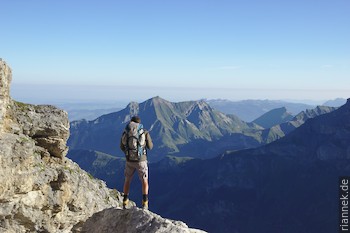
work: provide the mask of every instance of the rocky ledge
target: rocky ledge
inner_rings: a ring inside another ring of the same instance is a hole
[[[151,233],[155,232],[174,233],[203,233],[204,231],[194,229],[190,229],[185,223],[178,221],[171,220],[162,218],[162,217],[149,211],[140,209],[134,206],[133,208],[125,210],[114,208],[106,209],[93,215],[93,216],[86,221],[83,227],[82,232],[89,233],[98,233],[102,232],[107,233],[124,233],[126,232],[131,233],[146,232]]]

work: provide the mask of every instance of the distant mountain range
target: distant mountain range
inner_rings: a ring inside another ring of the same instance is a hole
[[[287,111],[293,115],[295,115],[304,110],[316,107],[313,105],[302,103],[293,103],[285,101],[271,100],[243,100],[239,101],[219,100],[206,100],[213,108],[227,114],[232,114],[236,115],[241,119],[247,122],[250,122],[256,118],[269,111],[277,108],[286,107]],[[83,120],[81,119],[93,120],[103,115],[115,112],[124,109],[120,106],[126,106],[124,102],[109,101],[105,102],[91,102],[55,103],[55,105],[67,111],[68,115],[70,121]],[[338,107],[346,103],[346,99],[340,98],[327,101],[321,105],[325,106]]]
[[[70,122],[73,121],[85,119],[86,120],[93,120],[97,118],[102,115],[118,111],[122,109],[120,106],[124,106],[126,105],[121,102],[111,101],[101,102],[103,101],[98,101],[94,102],[68,102],[64,103],[60,102],[55,103],[55,102],[52,104],[67,111],[69,120]]]
[[[300,232],[317,233],[326,233],[333,232],[337,225],[338,204],[338,175],[350,175],[350,98],[347,104],[336,110],[322,106],[312,110],[305,111],[299,114],[291,121],[279,125],[280,129],[294,128],[290,133],[281,139],[269,144],[258,148],[233,152],[228,152],[215,158],[205,160],[168,156],[159,162],[150,164],[150,208],[165,216],[186,221],[190,226],[204,229],[210,232],[224,232],[259,233],[281,232],[290,233]],[[123,159],[117,158],[93,151],[88,152],[72,150],[68,156],[79,163],[83,168],[104,178],[110,187],[122,187],[123,181]],[[140,184],[134,179],[131,194],[134,200],[140,199]]]
[[[95,109],[91,110],[87,109],[77,109],[67,110],[69,119],[69,121],[74,121],[83,119],[88,120],[93,120],[103,115],[115,112],[121,110],[121,108],[113,108],[109,109]]]
[[[159,162],[151,167],[152,175],[151,179],[153,204],[156,210],[167,216],[180,217],[192,226],[201,227],[210,232],[268,233],[273,232],[296,233],[294,232],[324,233],[335,232],[338,225],[338,176],[350,174],[350,98],[347,104],[332,112],[313,118],[283,138],[265,146],[254,149],[230,152],[210,160],[191,160],[181,164],[175,170],[169,165],[166,170]]]
[[[322,105],[326,106],[337,107],[344,105],[347,101],[346,99],[342,98],[335,98],[337,99],[327,101]]]
[[[275,125],[270,128],[264,129],[262,135],[262,139],[265,143],[269,143],[283,137],[297,128],[303,124],[309,119],[334,111],[337,108],[333,107],[321,106],[317,106],[316,108],[312,109],[308,109],[296,115],[294,118],[289,121],[284,122],[280,124]]]
[[[218,100],[206,100],[207,103],[215,109],[224,113],[229,114],[233,114],[237,116],[241,119],[247,122],[251,122],[265,113],[273,109],[284,107],[293,115],[297,114],[304,110],[313,108],[316,106],[300,103],[292,103],[284,101],[274,100],[249,100],[235,101],[216,99]]]
[[[286,126],[282,125],[277,125],[270,129],[266,129],[254,123],[247,123],[232,115],[227,115],[212,109],[210,105],[203,101],[191,101],[176,103],[169,102],[159,97],[154,97],[140,104],[133,102],[129,104],[126,108],[120,111],[102,116],[94,120],[90,121],[83,120],[71,122],[71,133],[68,143],[71,149],[81,149],[98,151],[120,157],[124,157],[118,146],[120,138],[126,124],[133,115],[140,115],[145,128],[149,130],[156,147],[150,153],[149,159],[152,161],[158,161],[166,155],[174,155],[184,157],[211,158],[228,150],[238,150],[256,147],[272,141],[284,136],[284,135],[303,123],[302,119],[296,119],[297,123],[292,123]],[[315,115],[323,114],[331,110],[325,107],[324,110],[315,111]],[[277,123],[280,121],[275,121],[278,117],[273,121]]]
[[[212,109],[205,101],[193,101],[174,103],[165,100],[159,97],[155,97],[140,104],[133,102],[129,104],[126,108],[120,111],[102,116],[92,121],[81,120],[71,122],[71,135],[68,141],[68,145],[73,149],[83,149],[100,151],[109,154],[122,157],[124,156],[119,148],[119,141],[126,124],[133,115],[139,115],[145,128],[149,130],[155,145],[150,157],[151,160],[158,160],[168,154],[196,157],[200,156],[209,157],[225,151],[227,147],[227,143],[222,143],[221,139],[226,138],[233,141],[231,147],[237,149],[249,148],[255,146],[259,146],[261,142],[259,138],[255,138],[257,130],[261,130],[262,128],[253,123],[248,123],[244,122],[234,115],[227,115]]]

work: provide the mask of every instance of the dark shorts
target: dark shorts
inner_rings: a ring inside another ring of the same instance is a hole
[[[126,179],[132,179],[133,176],[136,170],[138,173],[139,178],[142,182],[145,178],[145,180],[148,180],[148,166],[147,161],[135,162],[130,162],[126,161],[125,170],[124,172]]]

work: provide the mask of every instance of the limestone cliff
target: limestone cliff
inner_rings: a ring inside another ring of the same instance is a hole
[[[69,232],[79,230],[79,223],[83,223],[92,214],[105,208],[120,206],[120,193],[107,188],[104,182],[96,180],[80,169],[78,165],[65,157],[67,150],[66,142],[69,135],[69,125],[67,113],[52,106],[36,106],[17,102],[12,100],[9,95],[9,90],[11,79],[11,70],[4,61],[0,61],[0,81],[1,85],[0,106],[0,226],[0,232]]]
[[[67,149],[66,142],[69,136],[69,125],[67,113],[53,106],[37,106],[13,101],[9,95],[10,82],[12,78],[11,70],[7,64],[0,59],[0,86],[1,90],[0,97],[0,232],[81,232],[84,226],[85,232],[88,227],[84,225],[85,221],[94,214],[113,207],[118,209],[121,205],[121,194],[115,190],[108,189],[103,181],[95,179],[76,164],[66,157]],[[190,231],[186,225],[181,225],[180,232]],[[142,216],[148,216],[150,212],[142,210]],[[165,220],[160,217],[153,223],[165,221]],[[124,221],[120,218],[119,223]]]

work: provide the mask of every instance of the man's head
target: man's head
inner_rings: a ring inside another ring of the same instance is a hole
[[[132,121],[136,123],[140,123],[141,121],[140,117],[138,116],[134,116],[131,118],[131,122]]]

